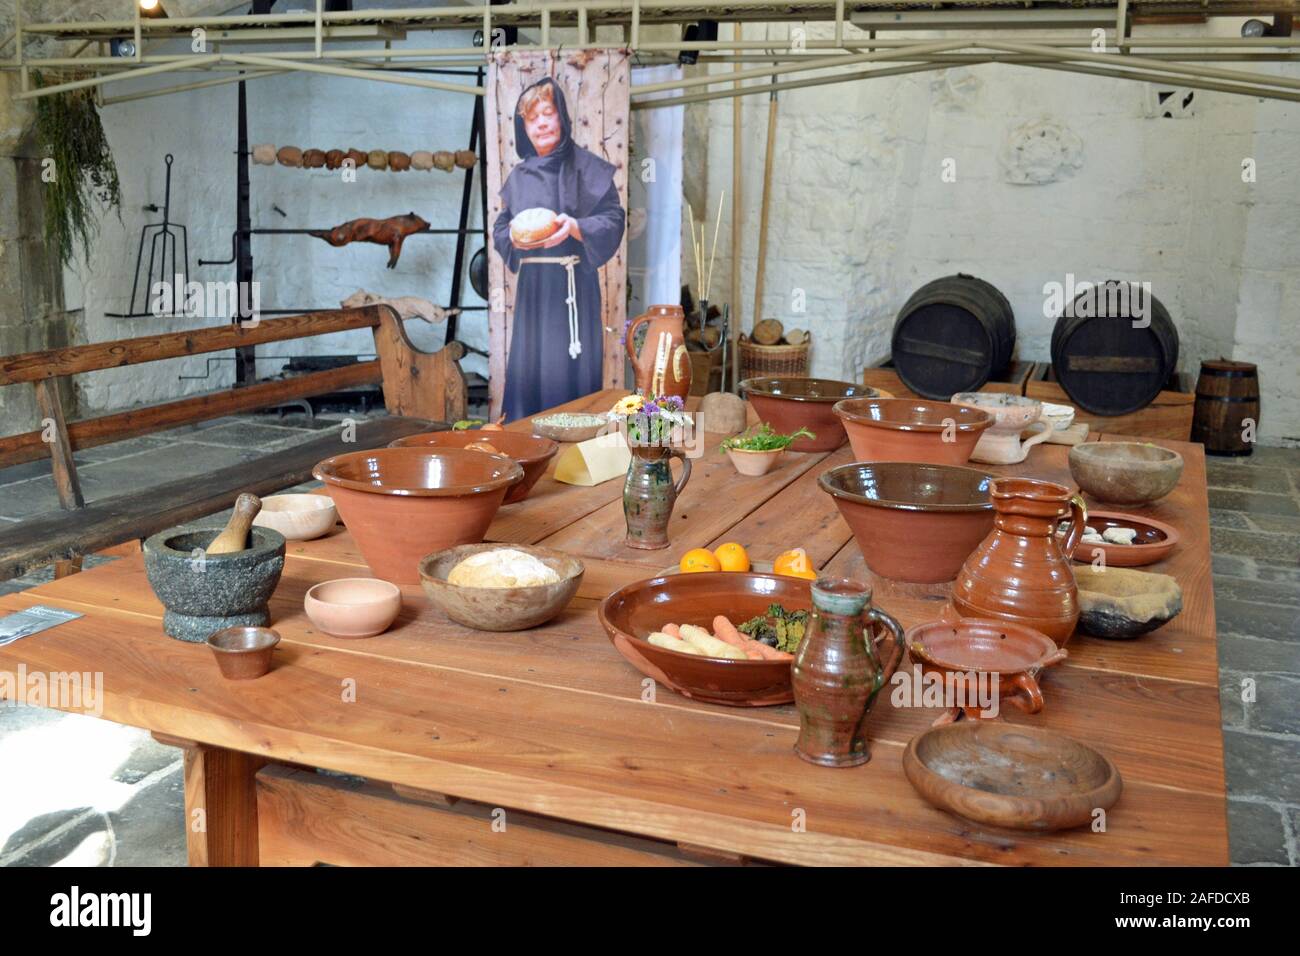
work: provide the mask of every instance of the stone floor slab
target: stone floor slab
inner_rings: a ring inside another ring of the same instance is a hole
[[[1241,865],[1262,864],[1276,864],[1287,865],[1291,862],[1287,847],[1286,826],[1282,812],[1276,807],[1268,804],[1241,800],[1229,800],[1228,807],[1230,857],[1233,864]]]

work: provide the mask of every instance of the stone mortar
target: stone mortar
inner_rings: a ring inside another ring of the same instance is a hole
[[[250,530],[252,547],[243,551],[209,557],[204,550],[222,528],[177,527],[152,536],[143,545],[146,574],[154,592],[165,608],[164,629],[169,636],[188,642],[201,643],[218,630],[235,626],[266,626],[269,622],[268,602],[277,585],[283,569],[286,548],[285,537],[272,529],[255,526]]]

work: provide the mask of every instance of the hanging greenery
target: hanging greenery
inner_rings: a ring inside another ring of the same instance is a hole
[[[96,230],[100,203],[116,210],[120,204],[120,187],[117,169],[96,107],[93,89],[82,89],[41,97],[36,100],[36,133],[42,161],[41,175],[44,186],[44,234],[47,248],[56,251],[62,262],[67,263],[74,258],[77,242],[85,255]],[[46,85],[38,72],[32,76],[37,87]]]

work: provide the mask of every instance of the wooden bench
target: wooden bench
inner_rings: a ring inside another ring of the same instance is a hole
[[[82,556],[229,507],[240,492],[268,493],[306,480],[316,462],[340,452],[384,445],[398,437],[427,429],[432,422],[464,418],[466,407],[466,382],[458,363],[465,349],[458,341],[430,354],[413,347],[396,312],[386,305],[322,312],[85,345],[0,358],[0,386],[32,383],[44,427],[0,439],[0,468],[49,457],[62,510],[39,515],[0,532],[0,581],[54,562],[71,562],[59,572],[77,570]],[[356,424],[354,433],[343,430],[250,462],[86,505],[73,458],[74,451],[188,424],[368,384],[382,384],[388,418]],[[378,358],[341,367],[227,389],[68,423],[59,396],[59,380],[75,374],[370,327]]]

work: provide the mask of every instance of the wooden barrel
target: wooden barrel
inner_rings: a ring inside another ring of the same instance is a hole
[[[927,282],[908,299],[895,321],[890,355],[900,378],[910,391],[929,399],[947,400],[955,393],[976,390],[1007,368],[1016,344],[1014,314],[1009,301],[992,285],[971,275],[957,274]]]
[[[1256,364],[1222,360],[1203,361],[1196,385],[1191,441],[1203,443],[1206,453],[1225,455],[1249,455],[1253,452],[1253,435],[1258,429],[1260,410],[1259,382]],[[1248,428],[1252,441],[1246,441]]]
[[[1176,371],[1180,339],[1168,311],[1156,297],[1134,283],[1111,280],[1081,292],[1057,320],[1051,338],[1051,357],[1056,379],[1073,402],[1090,413],[1103,416],[1118,416],[1138,411],[1153,401]]]

